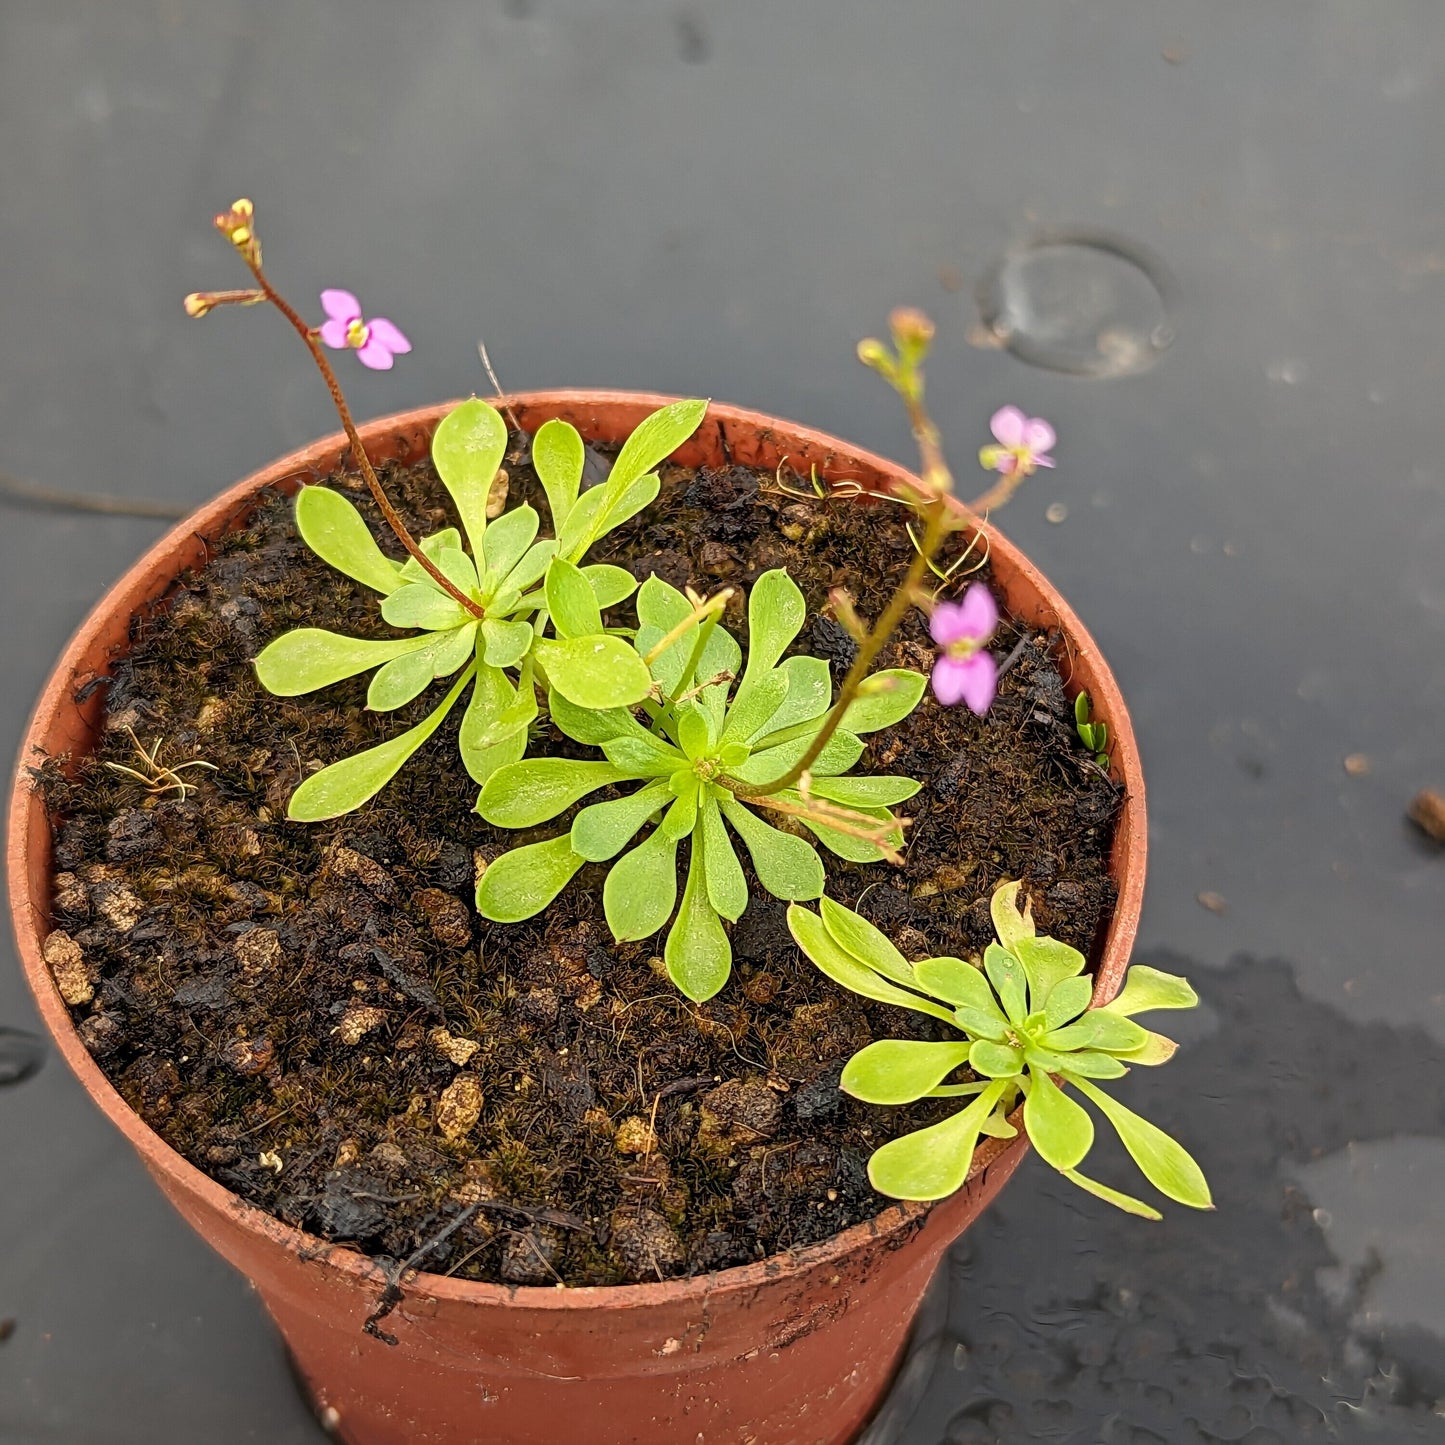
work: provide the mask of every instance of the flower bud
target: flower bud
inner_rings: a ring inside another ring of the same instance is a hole
[[[919,309],[910,307],[900,307],[890,313],[890,328],[896,344],[901,349],[925,349],[935,336],[935,326],[931,319]]]
[[[218,214],[214,219],[215,226],[224,233],[241,255],[252,265],[260,265],[261,253],[254,227],[254,205],[248,198],[239,198],[226,213]]]
[[[891,376],[894,371],[894,360],[888,348],[880,341],[875,338],[868,338],[859,342],[857,349],[858,359],[865,365],[887,376]]]
[[[193,318],[198,318],[206,316],[212,308],[213,303],[205,294],[196,292],[188,294],[184,299],[184,308],[187,315]]]

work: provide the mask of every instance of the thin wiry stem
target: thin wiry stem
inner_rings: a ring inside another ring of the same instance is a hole
[[[483,618],[484,609],[446,576],[422,550],[385,493],[365,449],[334,371],[320,344],[317,334],[277,290],[264,272],[253,232],[248,229],[240,241],[227,223],[235,219],[234,213],[216,217],[216,224],[233,244],[255,279],[262,297],[276,307],[305,343],[326,384],[365,483],[387,523],[407,551],[439,587],[474,617]],[[229,292],[205,293],[206,307],[228,304],[251,305],[260,299],[251,292]],[[203,309],[192,314],[205,314]]]

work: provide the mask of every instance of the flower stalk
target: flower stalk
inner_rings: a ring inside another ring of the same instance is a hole
[[[184,301],[187,314],[197,318],[222,305],[253,305],[265,300],[274,306],[300,336],[322,376],[346,434],[361,475],[390,529],[434,583],[473,616],[482,619],[485,610],[447,577],[422,550],[385,493],[364,446],[335,373],[320,344],[320,331],[309,326],[293,306],[278,292],[264,272],[260,244],[255,230],[253,204],[245,198],[236,201],[229,211],[215,216],[214,225],[227,237],[250,270],[258,286],[253,290],[191,293]]]

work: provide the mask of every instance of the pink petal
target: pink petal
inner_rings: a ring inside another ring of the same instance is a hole
[[[958,609],[959,636],[972,638],[983,641],[991,636],[998,624],[999,613],[996,603],[987,586],[976,581],[968,588]]]
[[[320,293],[321,304],[328,317],[339,320],[345,325],[360,318],[362,314],[360,303],[353,293],[339,289],[327,289]]]
[[[358,359],[371,370],[387,370],[392,368],[394,363],[391,350],[373,334],[357,351]]]
[[[944,706],[954,706],[962,699],[967,682],[966,661],[945,656],[937,660],[932,671],[931,684],[936,697]]]
[[[963,660],[960,665],[962,672],[960,691],[962,699],[972,712],[981,717],[986,714],[994,699],[997,687],[997,665],[992,655],[985,651],[980,651]]]
[[[1023,445],[1036,456],[1047,452],[1055,445],[1057,438],[1053,427],[1043,418],[1030,418],[1025,421],[1023,429]]]
[[[998,442],[1007,447],[1016,447],[1022,445],[1027,418],[1017,407],[1009,405],[1000,409],[991,417],[990,424],[992,433]]]
[[[930,632],[936,644],[945,647],[972,635],[963,627],[964,609],[963,604],[944,602],[937,605],[930,620]]]
[[[349,343],[347,334],[349,322],[340,318],[334,318],[324,323],[319,329],[319,334],[323,342],[328,346],[334,349],[346,349]]]
[[[412,348],[411,343],[398,327],[385,318],[377,317],[368,322],[371,340],[379,342],[394,354],[404,354],[410,352]]]
[[[1035,467],[1053,468],[1057,465],[1054,458],[1046,456],[1034,456],[1033,460]]]

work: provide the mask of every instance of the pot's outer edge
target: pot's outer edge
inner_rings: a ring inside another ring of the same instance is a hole
[[[104,710],[103,686],[78,703],[74,693],[99,675],[128,640],[131,617],[164,595],[182,571],[205,564],[210,543],[229,531],[264,486],[293,491],[336,470],[349,452],[344,434],[333,435],[296,451],[231,487],[167,533],[109,589],[70,639],[38,701],[23,739],[8,821],[7,864],[12,914],[21,962],[43,1018],[66,1062],[188,1220],[209,1235],[212,1221],[267,1239],[298,1259],[323,1264],[352,1284],[372,1292],[386,1276],[381,1266],[358,1253],[291,1228],[232,1194],[172,1150],[126,1104],[82,1045],[43,960],[40,941],[48,930],[51,839],[47,814],[27,772],[40,758],[88,749]],[[902,1263],[888,1258],[915,1236],[926,1235],[929,1264],[984,1206],[1016,1166],[1026,1146],[1023,1136],[1010,1142],[983,1140],[967,1188],[932,1207],[902,1203],[819,1244],[706,1276],[648,1284],[586,1288],[507,1287],[423,1273],[409,1278],[396,1319],[422,1327],[429,1313],[455,1305],[507,1305],[521,1342],[529,1332],[521,1318],[579,1325],[596,1310],[658,1310],[658,1320],[707,1318],[710,1303],[776,1294],[790,1279],[804,1291],[832,1264],[855,1286],[874,1270]],[[1096,973],[1095,1003],[1104,1002],[1120,988],[1138,926],[1147,849],[1144,785],[1134,735],[1122,696],[1090,634],[1041,573],[989,523],[993,577],[1012,614],[1065,635],[1071,693],[1084,686],[1114,739],[1112,764],[1126,791],[1110,860],[1119,895]],[[712,404],[698,433],[675,455],[684,464],[735,462],[772,470],[785,458],[805,475],[815,463],[823,479],[854,478],[873,490],[898,489],[908,474],[904,468],[811,429],[740,408]],[[506,399],[527,431],[554,415],[570,421],[590,440],[619,440],[648,413],[676,398],[661,395],[571,390],[516,395]],[[420,456],[450,402],[369,422],[360,432],[373,461]],[[660,1374],[686,1369],[692,1348],[660,1351],[651,1369]],[[548,1352],[539,1334],[529,1343],[537,1367]],[[237,1250],[217,1245],[236,1264]]]

